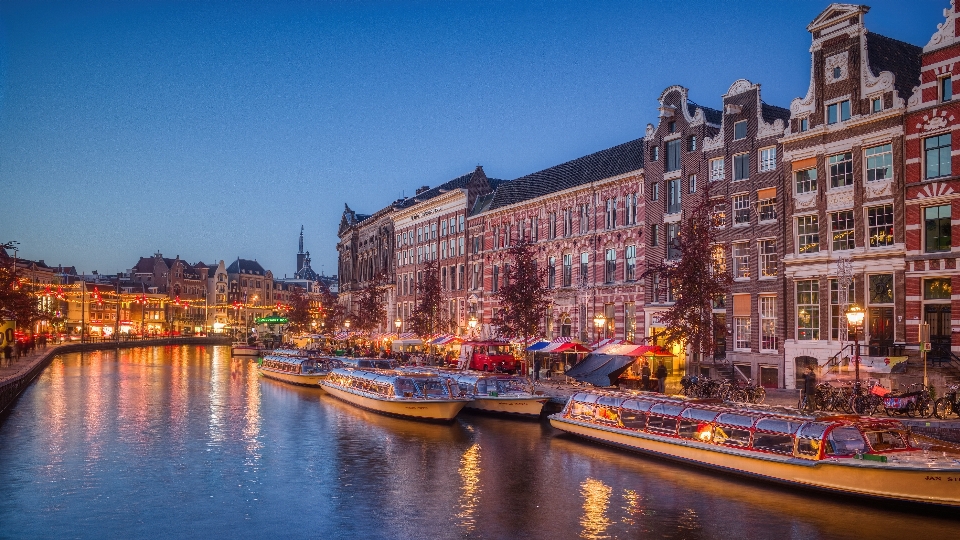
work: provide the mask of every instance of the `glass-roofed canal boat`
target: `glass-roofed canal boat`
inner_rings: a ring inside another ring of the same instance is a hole
[[[530,381],[522,376],[467,370],[439,370],[426,367],[399,369],[404,372],[423,373],[432,373],[452,379],[463,393],[472,399],[465,408],[472,411],[512,416],[538,418],[549,398],[541,394],[533,394]]]
[[[960,506],[960,454],[952,447],[917,448],[908,430],[897,420],[852,416],[817,417],[790,413],[785,410],[742,409],[701,401],[667,397],[656,394],[591,391],[573,395],[562,411],[549,417],[552,426],[565,432],[603,443],[703,467],[764,480],[852,495],[953,507]]]
[[[330,395],[355,406],[385,415],[418,420],[441,422],[451,421],[470,400],[468,396],[463,396],[455,382],[448,378],[430,374],[406,373],[390,370],[350,368],[336,368],[320,384]]]
[[[294,349],[277,350],[261,358],[258,364],[258,372],[264,377],[296,385],[318,387],[320,386],[320,381],[330,373],[331,369],[342,366],[341,362],[336,359],[313,355],[308,352]]]

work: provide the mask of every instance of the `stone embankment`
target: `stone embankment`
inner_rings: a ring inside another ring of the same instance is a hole
[[[35,350],[29,355],[9,360],[0,360],[0,414],[2,414],[15,402],[17,398],[46,367],[56,355],[68,353],[127,348],[175,345],[229,345],[229,338],[215,337],[178,337],[173,338],[121,341],[110,341],[86,343],[66,343]]]

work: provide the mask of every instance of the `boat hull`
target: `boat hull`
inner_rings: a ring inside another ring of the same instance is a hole
[[[960,507],[960,468],[914,468],[850,459],[812,461],[785,456],[731,450],[711,444],[653,435],[575,421],[558,415],[550,416],[551,425],[559,430],[606,444],[702,467],[764,480],[844,494],[890,500],[954,507]]]
[[[240,346],[231,346],[231,356],[238,357],[256,357],[260,355],[261,351],[258,347]]]
[[[316,387],[320,387],[320,383],[326,376],[326,374],[312,374],[306,375],[260,369],[259,371],[262,377],[300,386]]]
[[[544,406],[548,399],[541,397],[514,397],[504,396],[500,397],[488,396],[477,396],[465,406],[467,409],[479,412],[494,414],[512,415],[535,418],[540,416]]]
[[[460,411],[467,404],[467,400],[400,400],[380,399],[342,389],[338,386],[321,383],[325,391],[334,397],[355,406],[378,413],[396,417],[427,421],[442,422],[451,422]]]

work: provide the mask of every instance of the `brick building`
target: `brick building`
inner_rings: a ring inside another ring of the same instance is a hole
[[[895,350],[894,344],[906,340],[904,316],[905,282],[903,124],[906,101],[918,78],[920,48],[868,31],[863,20],[869,7],[849,4],[831,4],[807,28],[812,37],[810,85],[806,96],[792,101],[789,130],[781,140],[784,165],[792,174],[784,192],[786,227],[786,248],[783,260],[787,287],[785,316],[788,322],[784,345],[786,387],[793,388],[801,367],[815,361],[822,365],[839,352],[847,340],[844,312],[848,304],[856,301],[867,311],[864,336],[872,356],[887,356]],[[841,268],[849,263],[849,274]]]
[[[960,40],[957,26],[960,18],[954,3],[944,11],[945,21],[923,49],[919,84],[908,101],[904,125],[906,144],[905,148],[906,272],[906,341],[911,344],[919,342],[918,326],[921,321],[929,322],[932,346],[931,359],[945,359],[960,343],[954,335],[953,304],[958,298],[952,294],[952,284],[960,275],[956,262],[960,239],[953,240],[952,229],[958,222],[953,216],[960,216],[960,180],[953,172],[954,146],[952,132],[960,127],[960,101],[956,100],[952,72],[960,67]]]
[[[348,315],[352,313],[360,291],[378,279],[387,285],[387,303],[394,303],[395,293],[394,285],[396,268],[393,262],[393,255],[395,247],[393,237],[394,226],[393,215],[396,202],[370,215],[358,214],[346,205],[338,231],[339,241],[337,245],[338,253],[339,301]],[[387,328],[386,319],[381,330]]]

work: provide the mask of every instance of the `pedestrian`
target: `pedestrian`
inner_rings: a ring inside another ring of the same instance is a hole
[[[13,351],[13,349],[9,343],[5,345],[3,349],[3,353],[5,360],[9,361],[12,357]]]
[[[658,391],[661,393],[665,393],[666,378],[667,376],[667,370],[662,360],[660,362],[655,374],[658,381]]]
[[[534,381],[539,381],[539,374],[541,367],[541,360],[538,354],[534,354],[533,367],[533,377]]]
[[[808,365],[804,374],[803,375],[804,380],[803,389],[803,393],[801,397],[801,408],[805,410],[814,410],[816,407],[813,399],[816,392],[817,379],[814,371],[812,365]]]
[[[651,380],[651,371],[648,361],[644,361],[641,371],[641,389],[645,391],[651,390],[650,384]]]

